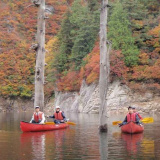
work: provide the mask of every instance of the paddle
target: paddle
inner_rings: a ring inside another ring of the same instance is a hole
[[[143,118],[141,121],[141,122],[146,123],[153,123],[154,121],[155,120],[151,117],[145,117],[147,118]]]
[[[141,122],[146,123],[153,123],[154,121],[155,120],[151,117],[145,117],[147,118],[143,118],[141,121]],[[115,121],[111,123],[114,125],[119,125],[117,124],[122,123],[122,121]]]
[[[117,124],[122,123],[122,121],[115,121],[111,123],[114,125],[119,125]]]
[[[66,122],[64,122],[70,125],[76,125],[76,123],[68,121]],[[56,123],[52,122],[47,122],[44,124],[52,124],[52,125]]]

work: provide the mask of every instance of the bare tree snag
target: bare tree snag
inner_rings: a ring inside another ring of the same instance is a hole
[[[29,50],[32,50],[37,51],[38,47],[38,45],[39,44],[36,43],[32,44]]]
[[[32,3],[38,7],[41,3],[41,0],[32,0]]]
[[[106,29],[107,23],[107,18],[108,4],[108,0],[101,0],[101,4],[100,19],[100,72],[99,83],[100,101],[99,118],[99,127],[100,131],[105,132],[107,132],[107,118],[105,115],[107,112],[107,98],[106,100],[108,87],[109,79],[109,70],[110,66],[109,59],[109,52],[107,49],[107,33]]]
[[[38,44],[36,49],[37,53],[36,60],[35,79],[35,93],[34,102],[34,106],[35,106],[39,105],[42,111],[44,107],[44,75],[45,57],[45,17],[45,0],[32,0],[32,2],[38,7],[38,11],[37,34],[37,38],[36,40]]]

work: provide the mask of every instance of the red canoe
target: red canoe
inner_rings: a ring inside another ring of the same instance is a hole
[[[121,131],[124,133],[134,134],[135,133],[142,133],[144,131],[144,127],[136,124],[137,123],[131,122],[130,122],[122,126],[121,127]]]
[[[20,123],[20,127],[23,132],[31,132],[46,131],[55,130],[67,128],[69,125],[67,123],[55,124],[37,124],[25,122],[21,121]]]

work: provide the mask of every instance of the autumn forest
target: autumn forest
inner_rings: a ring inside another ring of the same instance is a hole
[[[99,42],[100,2],[97,0],[46,0],[46,5],[53,9],[53,13],[46,11],[46,37],[45,80],[45,95],[48,96],[54,95],[54,91],[79,91],[82,81],[85,80],[88,85],[92,83],[97,83],[99,78]],[[155,92],[160,92],[160,0],[109,0],[109,9],[108,22],[106,27],[108,43],[112,43],[112,49],[110,53],[110,82],[119,79],[123,85],[124,83],[133,90],[141,92],[148,90]],[[1,0],[0,3],[0,63],[0,95],[3,97],[12,97],[31,98],[34,94],[34,82],[35,68],[36,52],[30,47],[36,43],[37,15],[37,9],[33,7],[30,0]]]

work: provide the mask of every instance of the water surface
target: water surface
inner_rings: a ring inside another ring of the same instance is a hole
[[[119,127],[113,126],[111,122],[117,120],[123,120],[124,116],[120,116],[114,115],[110,117],[109,122],[109,130],[107,134],[105,133],[100,134],[98,131],[98,115],[90,114],[66,114],[71,121],[76,122],[77,126],[71,126],[67,129],[51,131],[43,132],[37,132],[23,133],[20,129],[20,120],[29,121],[32,115],[31,113],[21,112],[23,113],[14,113],[0,113],[0,159],[5,160],[71,160],[101,160],[131,160],[156,160],[160,159],[160,149],[159,145],[160,141],[160,124],[158,118],[160,116],[154,116],[156,122],[149,124],[145,124],[145,129],[144,133],[132,135],[128,134],[122,134]]]

